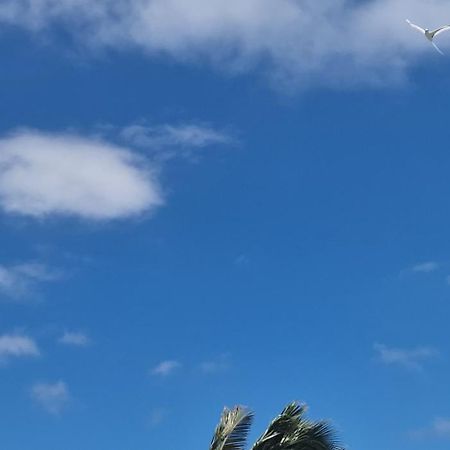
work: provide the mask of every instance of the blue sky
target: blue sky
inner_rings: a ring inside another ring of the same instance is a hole
[[[85,0],[5,1],[0,5],[0,250],[0,447],[5,450],[133,450],[207,447],[223,405],[246,404],[256,412],[253,439],[286,403],[295,399],[309,403],[311,418],[330,418],[349,449],[447,449],[450,439],[449,375],[450,243],[448,128],[449,62],[404,23],[405,17],[432,28],[450,20],[447,1],[373,0],[362,2],[253,1],[101,0],[95,9]],[[450,36],[441,35],[438,43],[450,55]],[[359,39],[351,39],[351,30],[359,30]]]

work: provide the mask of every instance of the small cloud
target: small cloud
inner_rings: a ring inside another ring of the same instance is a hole
[[[135,124],[124,128],[120,134],[123,139],[139,147],[162,147],[175,146],[180,147],[203,148],[214,145],[224,144],[228,144],[233,141],[232,137],[224,132],[205,125],[190,124],[149,126]]]
[[[219,145],[228,145],[234,143],[234,139],[228,133],[216,129],[207,125],[191,124],[148,126],[140,124],[136,124],[123,128],[120,133],[120,138],[129,144],[137,147],[144,148],[150,152],[154,152],[159,160],[168,160],[179,156],[190,159],[194,156],[193,151]]]
[[[168,415],[168,411],[162,408],[155,408],[155,409],[151,411],[148,421],[149,426],[153,428],[158,426],[162,424],[164,422]]]
[[[431,438],[446,439],[450,439],[450,418],[436,418],[433,423],[429,426],[412,432],[411,435],[414,438],[428,439]]]
[[[67,406],[70,400],[70,395],[66,383],[62,381],[59,381],[55,383],[36,383],[31,390],[31,398],[37,403],[47,412],[53,415],[60,415]]]
[[[129,217],[153,210],[163,203],[156,175],[146,161],[128,150],[97,139],[68,134],[43,133],[31,130],[21,130],[12,135],[0,139],[0,208],[7,213],[35,218],[60,217],[74,217],[91,220],[109,220]]]
[[[231,365],[229,355],[221,355],[218,359],[209,361],[203,361],[199,366],[200,370],[205,374],[213,374],[223,372],[229,369]]]
[[[438,357],[439,353],[436,349],[428,347],[419,347],[412,349],[391,348],[381,344],[375,344],[374,349],[377,354],[377,360],[386,365],[395,365],[410,369],[419,370],[423,369],[423,363],[431,359]]]
[[[38,357],[40,353],[39,349],[35,341],[28,336],[11,334],[7,334],[0,336],[0,363],[7,362],[11,359],[15,358]]]
[[[32,262],[10,266],[0,265],[0,294],[3,294],[13,298],[19,298],[31,293],[37,284],[42,283],[56,281],[61,278],[62,274],[60,272],[50,268],[43,264]]]
[[[167,360],[169,361],[164,361],[159,364],[151,370],[151,373],[156,376],[158,376],[165,377],[170,375],[180,368],[181,368],[181,364],[177,361],[173,360]]]
[[[435,435],[439,437],[443,437],[450,438],[450,418],[437,418],[434,422],[432,428],[434,436]]]
[[[439,263],[432,261],[427,262],[421,263],[416,265],[411,268],[412,271],[418,273],[429,273],[434,272],[440,268],[440,267]]]
[[[85,333],[79,332],[70,332],[66,331],[58,340],[59,343],[65,345],[81,347],[85,347],[91,344],[91,340],[90,339]]]
[[[234,263],[236,266],[241,267],[247,266],[250,262],[250,261],[249,257],[245,254],[240,254],[235,258]]]
[[[44,265],[39,263],[24,263],[26,264],[21,264],[15,267],[16,272],[20,274],[29,278],[32,278],[38,281],[52,281],[57,280],[61,277],[60,273],[52,269],[50,269]]]

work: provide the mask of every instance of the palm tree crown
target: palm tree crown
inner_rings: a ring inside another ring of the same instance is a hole
[[[326,421],[312,421],[305,418],[307,407],[294,402],[285,407],[283,411],[272,421],[267,429],[251,448],[251,450],[343,450],[337,442],[333,428]],[[209,450],[245,450],[246,441],[253,419],[253,413],[245,408],[238,406],[232,409],[225,408],[215,432]]]

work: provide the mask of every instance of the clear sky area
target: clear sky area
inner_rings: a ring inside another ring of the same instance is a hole
[[[310,419],[329,419],[348,450],[445,450],[450,445],[450,176],[450,32],[435,37],[443,56],[404,19],[432,29],[450,23],[449,0],[188,0],[0,0],[0,450],[207,450],[223,406],[246,405],[257,414],[250,438],[255,439],[286,403],[295,400],[308,403]]]

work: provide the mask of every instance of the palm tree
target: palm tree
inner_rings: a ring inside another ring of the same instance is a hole
[[[337,442],[333,428],[325,421],[314,422],[305,418],[307,407],[294,402],[284,408],[280,415],[273,420],[267,429],[251,448],[251,450],[343,450]],[[238,406],[232,409],[225,408],[215,432],[209,450],[244,450],[247,438],[253,419],[253,413],[245,408]]]

